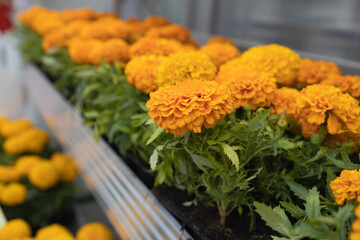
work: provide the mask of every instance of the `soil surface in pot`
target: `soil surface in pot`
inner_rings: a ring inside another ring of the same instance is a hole
[[[261,240],[259,239],[271,240],[270,235],[278,235],[265,225],[265,224],[257,214],[256,223],[252,232],[249,232],[249,219],[246,215],[245,208],[242,217],[235,210],[227,219],[226,229],[219,225],[219,216],[216,208],[210,208],[190,206],[183,206],[184,202],[192,200],[192,198],[187,196],[186,192],[177,189],[172,187],[161,186],[152,190],[153,193],[159,200],[179,221],[188,232],[192,236],[196,239],[207,240],[243,240],[247,239],[252,240]]]

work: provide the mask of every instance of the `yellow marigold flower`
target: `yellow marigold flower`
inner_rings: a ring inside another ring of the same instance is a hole
[[[130,33],[128,24],[125,22],[119,19],[111,18],[102,18],[90,24],[89,24],[82,29],[79,35],[81,38],[86,39],[92,39],[107,40],[111,38],[115,38],[126,39],[128,38]]]
[[[228,44],[233,46],[236,47],[235,43],[230,39],[226,38],[222,36],[215,36],[211,38],[210,38],[207,43],[207,45],[210,44],[215,43],[219,43]]]
[[[41,161],[42,161],[42,158],[36,155],[26,155],[26,156],[19,157],[15,163],[15,167],[19,173],[23,175],[24,176],[28,174],[31,169]]]
[[[30,183],[36,187],[41,190],[45,190],[49,189],[53,187],[59,182],[60,178],[59,173],[55,165],[49,161],[42,161],[33,167],[29,172],[28,176]]]
[[[146,29],[149,29],[155,27],[165,26],[170,24],[170,22],[165,18],[161,16],[148,16],[144,21],[144,22]]]
[[[356,198],[360,193],[360,174],[359,170],[343,170],[340,175],[340,176],[335,179],[336,180],[331,181],[330,186],[334,196],[337,203],[337,204],[342,205],[344,204],[345,200],[351,200]]]
[[[91,240],[95,239],[100,240],[112,240],[113,238],[113,236],[111,232],[106,226],[101,223],[95,222],[91,223],[89,223],[85,225],[79,229],[76,235],[76,239],[79,240]]]
[[[18,135],[19,138],[23,138],[26,144],[25,145],[26,147],[25,152],[34,153],[41,153],[45,147],[49,142],[49,138],[48,134],[44,130],[36,128],[32,128],[27,130],[21,134]]]
[[[21,12],[18,16],[21,23],[27,26],[30,26],[36,15],[37,16],[39,13],[48,11],[47,9],[40,6],[34,6],[30,8],[27,11]]]
[[[36,240],[63,240],[75,240],[73,236],[69,230],[65,227],[59,224],[53,224],[48,226],[47,226],[37,231],[36,236]],[[63,238],[58,238],[61,236]]]
[[[129,48],[127,43],[121,39],[117,39],[113,38],[115,39],[110,39],[104,42],[99,42],[90,50],[89,55],[89,60],[91,64],[95,65],[99,65],[100,63],[101,58],[103,58],[107,63],[112,64],[116,61],[118,61],[120,65],[120,66],[124,67],[128,61],[129,59]]]
[[[133,85],[142,92],[148,94],[158,89],[158,86],[156,82],[157,69],[160,63],[167,58],[163,56],[149,55],[144,55],[132,59],[126,66],[125,71],[127,82]]]
[[[284,110],[287,115],[291,115],[292,116],[296,119],[299,111],[298,104],[297,106],[296,101],[299,97],[300,99],[300,94],[298,90],[294,89],[295,88],[281,87],[283,88],[276,89],[273,93],[271,97],[271,102],[272,108],[275,113],[279,115],[281,115],[283,111]]]
[[[190,31],[186,28],[182,26],[175,24],[173,24],[169,25],[152,28],[146,32],[146,36],[152,38],[162,38],[175,39],[181,42],[186,42],[190,37]]]
[[[5,189],[6,185],[2,182],[0,182],[0,195],[1,197],[1,192]]]
[[[10,182],[19,181],[21,177],[21,173],[13,166],[8,166],[0,165],[0,182]]]
[[[215,65],[215,66],[219,68],[220,66],[228,61],[237,57],[241,54],[239,50],[235,47],[229,44],[225,43],[210,43],[212,44],[207,44],[200,48],[200,51],[207,55],[210,59]]]
[[[360,205],[359,205],[354,209],[354,213],[357,218],[360,218]]]
[[[42,42],[42,48],[46,51],[53,47],[57,46],[64,47],[68,46],[69,43],[72,38],[76,36],[81,29],[88,24],[89,24],[89,21],[81,20],[75,20],[63,26],[62,28],[54,30],[44,36]]]
[[[59,173],[60,177],[60,181],[65,182],[71,182],[75,180],[78,174],[77,168],[73,159],[61,153],[54,153],[51,157],[50,161],[53,163]]]
[[[202,125],[206,128],[213,128],[217,122],[218,122],[233,111],[231,94],[228,89],[223,86],[218,84],[214,81],[203,81],[195,79],[191,79],[182,82],[178,82],[174,85],[166,87],[160,87],[157,91],[150,93],[150,99],[146,105],[149,110],[148,115],[154,119],[155,123],[176,136],[185,135],[188,130],[192,131],[200,134]]]
[[[360,96],[360,76],[353,76],[349,75],[345,76],[335,75],[333,75],[328,77],[328,78],[321,82],[321,84],[330,85],[334,85],[340,88],[343,92],[347,92],[351,94],[354,98],[359,98]]]
[[[196,79],[204,81],[211,81],[215,79],[217,68],[205,54],[200,52],[178,52],[170,56],[160,64],[158,68],[157,79],[157,83],[160,87],[165,86],[169,86],[174,84],[179,81],[183,81],[189,79]]]
[[[356,232],[360,232],[360,219],[356,219],[352,224],[352,230]]]
[[[4,125],[4,124],[9,122],[10,120],[8,118],[4,117],[0,117],[0,132],[1,130],[2,125]],[[1,135],[1,131],[0,133]]]
[[[99,17],[101,15],[89,8],[81,8],[79,9],[66,9],[61,12],[61,17],[67,22],[73,21],[76,20],[93,20]]]
[[[269,74],[264,72],[258,72],[249,67],[241,66],[243,67],[233,68],[232,71],[227,73],[232,76],[228,78],[223,78],[221,72],[219,74],[216,78],[216,81],[220,84],[226,86],[230,91],[234,100],[234,107],[236,108],[243,107],[249,104],[253,110],[259,107],[263,107],[270,106],[271,100],[271,96],[275,91],[277,87],[275,78]]]
[[[338,76],[342,75],[340,70],[336,64],[332,62],[326,62],[321,60],[317,60],[303,59],[300,65],[300,69],[297,75],[297,83],[298,83],[303,86],[318,83],[320,83],[332,75]]]
[[[175,40],[169,39],[156,39],[148,38],[144,37],[146,38],[142,38],[130,46],[129,53],[131,59],[135,57],[141,56],[144,55],[158,55],[167,56],[174,53],[178,52],[182,50],[182,46],[181,43]]]
[[[24,238],[31,237],[32,232],[30,226],[27,222],[22,219],[18,218],[19,219],[14,219],[9,221],[1,228],[0,233],[0,240],[13,240],[17,238]]]
[[[12,121],[7,121],[0,125],[0,132],[1,136],[6,138],[11,136],[16,135],[32,127],[32,123],[30,120],[26,119],[18,119],[20,120]]]
[[[296,81],[297,73],[300,67],[301,59],[296,53],[287,47],[275,44],[269,44],[271,45],[253,47],[244,52],[240,58],[241,59],[240,63],[243,65],[248,66],[256,70],[261,71],[267,72],[273,75],[276,79],[278,84],[287,85],[291,85]]]
[[[3,190],[0,195],[0,200],[3,205],[8,206],[15,206],[23,204],[26,200],[27,194],[27,190],[25,185],[20,183],[14,182],[9,184],[3,189]]]

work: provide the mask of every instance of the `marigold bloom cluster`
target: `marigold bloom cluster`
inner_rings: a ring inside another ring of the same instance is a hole
[[[21,173],[13,166],[8,166],[0,165],[0,182],[10,182],[19,181],[21,177]]]
[[[94,20],[103,15],[89,8],[80,8],[78,9],[66,9],[61,12],[61,15],[64,20],[68,22],[75,20]]]
[[[83,28],[79,34],[79,37],[83,39],[91,39],[106,40],[114,38],[119,38],[125,40],[129,38],[130,31],[127,23],[119,19],[106,17],[105,18],[101,18],[92,23],[87,25]]]
[[[353,76],[349,75],[343,76],[337,75],[333,75],[321,82],[322,83],[320,84],[337,86],[339,88],[344,92],[350,93],[354,98],[360,98],[360,76]]]
[[[32,127],[32,124],[30,120],[26,119],[21,119],[14,121],[10,121],[4,120],[0,126],[0,135],[5,138],[18,134]]]
[[[301,62],[300,69],[297,75],[297,83],[303,86],[319,83],[320,83],[325,80],[329,77],[335,75],[333,76],[338,76],[342,75],[340,70],[336,64],[332,62],[328,62],[320,60],[303,59]]]
[[[157,86],[156,80],[157,70],[160,63],[167,58],[163,56],[149,55],[144,55],[132,59],[126,66],[125,71],[127,78],[127,82],[133,85],[142,92],[148,94],[158,89],[158,84]]]
[[[27,190],[25,185],[20,183],[14,182],[13,182],[9,184],[5,186],[4,186],[0,193],[0,203],[6,206],[15,206],[23,204],[25,202],[27,195]]]
[[[338,134],[347,131],[357,134],[360,134],[360,108],[358,105],[358,101],[347,94],[343,94],[340,89],[333,86],[319,85],[314,84],[307,87],[300,91],[300,97],[297,102],[300,110],[299,122],[302,124],[302,129],[303,135],[308,137],[317,132],[321,124],[325,123],[326,116],[328,113],[327,127],[329,134]]]
[[[16,170],[23,176],[27,176],[30,170],[36,165],[43,160],[40,156],[34,155],[24,155],[26,156],[22,156],[16,160],[15,165]]]
[[[78,171],[76,166],[74,160],[72,159],[68,156],[61,153],[55,153],[50,157],[50,162],[54,165],[57,170],[59,174],[60,181],[66,183],[74,181],[78,175]]]
[[[74,236],[71,233],[67,228],[59,224],[53,224],[48,226],[47,226],[37,231],[36,236],[36,240],[47,240],[56,239],[71,240],[75,240]]]
[[[19,219],[14,219],[9,221],[1,228],[0,233],[0,240],[10,240],[21,239],[25,238],[30,237],[32,233],[30,225],[25,221],[22,219],[17,218]]]
[[[287,115],[293,116],[296,120],[299,112],[299,110],[298,106],[296,102],[300,95],[299,91],[293,88],[283,87],[279,88],[274,91],[271,97],[271,106],[273,110],[276,114],[281,115],[284,110]]]
[[[208,40],[207,44],[218,43],[228,44],[233,46],[236,47],[235,43],[231,40],[227,38],[220,36],[214,36],[212,37]]]
[[[204,81],[211,81],[215,79],[217,68],[205,54],[200,52],[180,52],[169,56],[166,60],[162,61],[158,68],[157,79],[157,83],[160,87],[173,85],[177,82],[182,81],[189,79],[196,79]]]
[[[338,177],[330,183],[330,186],[334,196],[337,203],[337,204],[342,205],[344,204],[345,200],[350,200],[354,199],[358,196],[360,195],[360,174],[359,170],[343,170],[340,175],[339,177]]]
[[[253,110],[259,107],[263,107],[270,106],[272,94],[276,91],[276,81],[274,77],[267,73],[263,72],[259,72],[251,68],[244,66],[240,66],[236,68],[231,68],[231,71],[224,72],[224,69],[220,69],[219,73],[216,78],[216,81],[220,84],[230,89],[230,91],[234,100],[234,107],[236,108],[243,107],[249,104]]]
[[[241,54],[239,50],[235,47],[227,43],[211,43],[205,45],[199,49],[202,52],[207,55],[210,59],[215,65],[218,68],[223,64],[234,58],[238,57]]]
[[[199,134],[203,125],[206,128],[213,128],[217,122],[218,122],[233,111],[231,94],[227,88],[218,84],[214,81],[209,81],[205,82],[194,79],[178,82],[174,86],[162,87],[150,94],[150,99],[146,105],[149,110],[148,115],[154,119],[155,123],[176,136],[185,135],[188,130],[192,131]]]
[[[172,24],[170,25],[169,25],[158,27],[151,28],[151,29],[147,31],[146,36],[150,38],[162,38],[175,39],[181,42],[184,42],[190,39],[190,31],[186,28],[182,26],[176,24]]]
[[[28,176],[30,183],[36,187],[41,190],[45,190],[49,189],[53,187],[58,183],[60,178],[59,173],[57,169],[54,164],[48,161],[42,161],[34,166],[29,172]]]
[[[144,20],[144,24],[147,30],[151,28],[165,26],[170,24],[170,22],[165,18],[161,16],[149,16]]]
[[[276,44],[269,44],[271,45],[253,47],[244,52],[240,58],[240,64],[250,67],[258,71],[262,71],[272,74],[276,79],[277,83],[284,85],[293,85],[296,80],[297,74],[300,67],[301,59],[294,51],[284,46]]]
[[[76,235],[76,239],[79,240],[90,240],[94,239],[105,240],[112,240],[113,238],[113,236],[111,232],[106,226],[101,223],[95,222],[91,223],[89,223],[85,225],[79,229]]]
[[[86,40],[74,39],[69,44],[69,49],[68,47],[70,58],[77,64],[88,64],[99,65],[102,58],[109,63],[113,63],[117,60],[121,66],[125,66],[125,65],[129,59],[129,48],[126,42],[120,39],[111,39],[106,41],[102,41],[93,39]]]
[[[146,38],[142,38],[130,46],[129,53],[131,59],[135,57],[141,56],[144,55],[156,55],[167,56],[174,53],[178,52],[182,50],[182,46],[181,43],[175,40],[169,39],[156,39],[148,38],[144,37]]]

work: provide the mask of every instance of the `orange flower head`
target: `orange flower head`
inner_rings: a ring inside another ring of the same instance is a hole
[[[197,41],[193,39],[190,39],[182,43],[183,48],[194,51],[198,50],[199,46],[198,42]]]
[[[335,75],[333,76],[338,76],[342,75],[340,70],[336,64],[332,62],[327,62],[320,60],[319,61],[307,59],[303,59],[300,65],[300,69],[297,75],[297,83],[298,83],[303,86],[319,83],[320,83],[326,79],[330,76]]]
[[[293,85],[296,79],[297,73],[300,67],[301,59],[296,53],[287,47],[275,44],[269,44],[271,45],[253,47],[249,49],[242,54],[240,64],[247,66],[259,71],[263,71],[269,73],[274,76],[279,84],[286,85]]]
[[[356,198],[360,193],[360,174],[359,170],[343,170],[340,175],[340,176],[333,180],[330,184],[331,189],[337,203],[337,204],[342,205],[344,204],[345,200],[351,200]]]
[[[351,94],[354,98],[360,98],[360,76],[354,76],[348,75],[344,76],[336,75],[332,75],[328,77],[328,78],[321,82],[321,84],[328,85],[333,85],[339,87],[343,92],[347,92]]]
[[[61,17],[61,15],[59,12],[51,11],[45,11],[47,12],[42,12],[36,15],[31,23],[31,28],[40,35],[44,36],[52,31],[56,29],[60,29],[64,26],[65,22]]]
[[[37,188],[44,191],[49,189],[53,187],[59,182],[60,178],[59,173],[56,167],[52,162],[48,161],[42,161],[33,167],[29,172],[28,177],[31,184]]]
[[[156,27],[165,26],[170,24],[170,23],[166,18],[159,16],[148,16],[144,21],[144,22],[146,29],[148,29]]]
[[[25,185],[20,183],[14,182],[9,184],[3,189],[3,190],[0,195],[0,200],[3,205],[13,207],[11,206],[16,206],[21,205],[26,201],[27,195],[27,190]]]
[[[223,64],[234,58],[238,57],[241,54],[239,50],[235,47],[229,44],[225,43],[209,43],[211,44],[207,44],[200,48],[200,51],[207,55],[210,59],[215,65],[218,68]]]
[[[6,138],[19,134],[28,129],[32,127],[32,123],[30,120],[26,119],[19,119],[15,121],[4,121],[2,125],[0,127],[0,135],[5,138]]]
[[[93,10],[89,8],[81,8],[77,9],[66,9],[61,12],[61,17],[67,22],[73,21],[76,20],[94,20],[100,16],[100,14]]]
[[[234,99],[234,107],[236,108],[243,107],[249,104],[253,110],[259,107],[263,107],[270,106],[271,100],[271,95],[275,92],[276,88],[276,81],[274,77],[267,73],[263,72],[259,72],[251,68],[244,66],[239,66],[239,67],[231,69],[231,72],[227,72],[226,75],[231,75],[231,77],[222,77],[222,68],[216,78],[216,81],[220,84],[230,89],[231,94]]]
[[[119,19],[111,18],[106,17],[108,18],[100,18],[94,22],[84,27],[80,33],[80,37],[83,39],[92,39],[107,40],[111,38],[120,38],[124,40],[128,39],[130,35],[129,27],[127,23]]]
[[[91,240],[95,239],[104,240],[113,240],[113,236],[110,230],[106,226],[101,223],[95,222],[91,223],[89,223],[81,227],[78,231],[76,235],[76,239],[79,240]]]
[[[157,83],[160,87],[165,86],[169,86],[174,84],[179,81],[183,81],[189,79],[196,79],[204,81],[210,81],[214,80],[216,75],[217,69],[215,65],[211,61],[204,53],[198,51],[196,52],[179,52],[171,55],[159,65],[157,76]]]
[[[10,166],[0,165],[0,182],[10,182],[19,181],[21,178],[21,174],[14,166]]]
[[[140,20],[136,18],[130,18],[126,20],[127,25],[128,23],[130,34],[129,41],[130,43],[134,43],[145,35],[147,29],[146,28],[145,23]]]
[[[171,132],[174,136],[185,135],[188,130],[192,131],[199,134],[203,125],[206,128],[213,128],[217,122],[218,122],[233,111],[231,94],[228,89],[223,86],[218,84],[214,81],[203,81],[195,79],[190,79],[182,82],[178,82],[174,85],[166,87],[160,87],[157,91],[150,93],[150,99],[146,105],[149,110],[148,115],[152,117],[157,125],[163,127],[167,132]]]
[[[6,240],[21,239],[25,238],[30,237],[32,233],[30,225],[25,221],[23,219],[17,218],[18,219],[13,219],[9,221],[1,228],[0,233],[0,240]]]
[[[19,13],[18,17],[21,23],[27,26],[31,26],[32,22],[38,14],[43,13],[41,12],[45,12],[49,11],[45,8],[40,6],[34,6],[23,12]]]
[[[107,63],[112,64],[116,61],[118,61],[120,66],[124,67],[128,61],[129,59],[129,49],[128,45],[124,40],[120,39],[114,39],[111,39],[104,42],[99,41],[95,43],[89,53],[89,63],[90,63],[96,66],[100,64],[101,57],[102,58],[107,62]]]
[[[175,24],[173,24],[169,25],[152,28],[146,32],[146,36],[152,38],[162,38],[175,39],[181,42],[185,42],[189,40],[190,36],[190,30],[182,26]]]
[[[228,44],[233,46],[236,47],[235,43],[230,39],[220,36],[214,36],[208,40],[207,44],[218,43]]]
[[[79,64],[86,64],[90,62],[89,59],[89,54],[91,50],[96,46],[94,45],[99,45],[99,40],[92,39],[86,40],[76,39],[74,39],[69,42],[68,47],[68,52],[71,59],[74,63]]]
[[[18,172],[22,175],[24,176],[28,174],[31,169],[40,162],[42,161],[42,158],[40,156],[34,155],[26,155],[17,159],[15,163],[15,167]]]
[[[36,234],[36,240],[48,240],[52,239],[61,240],[59,239],[66,240],[75,240],[75,239],[69,230],[65,227],[59,224],[51,224],[51,225],[44,227],[38,230]]]
[[[273,110],[276,114],[281,115],[283,111],[284,110],[287,115],[291,115],[292,116],[296,119],[299,111],[299,109],[296,103],[297,99],[300,98],[300,94],[298,90],[294,89],[295,88],[281,87],[283,88],[276,89],[272,95],[271,99],[271,103]]]
[[[71,182],[75,180],[78,174],[78,171],[76,166],[74,160],[67,156],[61,153],[54,153],[51,157],[50,162],[53,163],[59,173],[60,179],[61,182],[65,182],[66,183]]]
[[[167,58],[163,56],[149,55],[144,55],[132,59],[126,66],[125,71],[127,82],[133,85],[142,92],[148,94],[158,89],[158,84],[157,86],[156,79],[157,71],[159,64]]]
[[[159,39],[147,38],[145,37],[132,44],[129,50],[130,57],[132,60],[132,58],[144,55],[158,55],[167,56],[174,53],[178,52],[182,50],[182,46],[181,43],[176,40],[168,39]]]

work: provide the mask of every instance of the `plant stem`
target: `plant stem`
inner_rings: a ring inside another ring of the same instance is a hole
[[[220,201],[217,205],[218,205],[218,209],[220,217],[220,225],[223,227],[225,227],[227,215],[227,205],[224,201]]]

